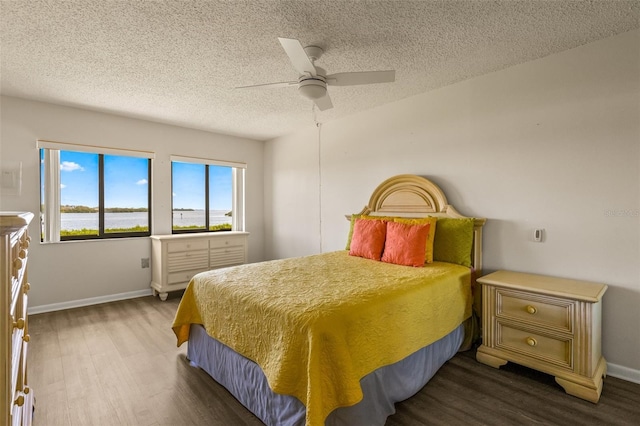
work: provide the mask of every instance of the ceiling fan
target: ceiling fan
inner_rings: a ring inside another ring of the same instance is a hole
[[[319,46],[311,46],[303,47],[297,39],[279,38],[280,43],[297,71],[300,75],[297,81],[282,82],[238,87],[239,89],[250,88],[277,88],[293,86],[298,86],[299,93],[313,101],[322,112],[333,107],[331,100],[327,92],[327,85],[338,86],[344,86],[395,82],[395,70],[381,71],[351,72],[336,73],[327,75],[324,69],[315,65],[315,61],[321,57],[324,51]]]

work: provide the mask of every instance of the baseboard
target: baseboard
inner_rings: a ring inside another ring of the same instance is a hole
[[[38,306],[30,306],[28,309],[28,314],[30,315],[56,311],[105,303],[121,300],[130,299],[152,295],[152,289],[147,289],[123,293],[102,296],[71,301],[51,304]]]
[[[610,363],[607,363],[607,375],[621,379],[627,381],[635,383],[640,384],[640,370],[633,369],[623,366]]]

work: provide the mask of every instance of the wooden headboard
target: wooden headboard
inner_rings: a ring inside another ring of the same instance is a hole
[[[412,217],[416,218],[429,216],[459,218],[466,218],[452,206],[448,204],[445,194],[438,186],[424,177],[408,174],[393,176],[381,183],[373,192],[368,203],[359,214],[390,216]],[[474,240],[472,250],[472,262],[474,269],[478,272],[482,270],[482,228],[487,220],[483,218],[473,218],[475,222],[474,227]],[[347,215],[347,219],[351,220],[351,215]]]

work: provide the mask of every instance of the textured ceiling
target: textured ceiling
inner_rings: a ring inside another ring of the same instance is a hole
[[[316,120],[323,122],[548,55],[640,27],[640,0],[566,1],[537,0],[463,1],[357,1],[335,0],[295,1],[270,0],[190,1],[121,1],[99,0],[56,1],[1,1],[1,93],[7,95],[114,113],[205,130],[263,140],[289,133]],[[318,62],[328,73],[396,69],[396,82],[376,85],[328,88],[335,108],[322,112],[312,109],[312,102],[300,97],[295,87],[266,90],[238,90],[233,87],[297,79],[296,74],[277,37],[298,38],[303,45],[320,45],[326,52]]]

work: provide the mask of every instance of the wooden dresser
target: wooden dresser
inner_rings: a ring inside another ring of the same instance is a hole
[[[0,416],[2,425],[31,425],[34,399],[33,392],[28,385],[27,368],[27,351],[29,339],[28,329],[27,304],[29,285],[27,278],[27,264],[30,239],[27,228],[33,217],[31,212],[0,212],[0,300],[1,304],[0,327],[0,357],[3,361],[2,371],[3,379],[0,390]]]
[[[247,263],[248,253],[248,232],[231,232],[180,234],[151,236],[152,248],[152,278],[151,285],[154,295],[159,294],[162,301],[166,300],[168,292],[186,288],[192,277],[199,272]]]
[[[603,377],[606,373],[606,362],[601,353],[601,322],[602,298],[608,286],[603,284],[507,271],[498,271],[478,279],[483,291],[482,333],[483,343],[478,349],[476,357],[478,361],[497,368],[511,361],[555,376],[556,382],[562,386],[567,393],[595,403],[599,400],[603,385]]]

